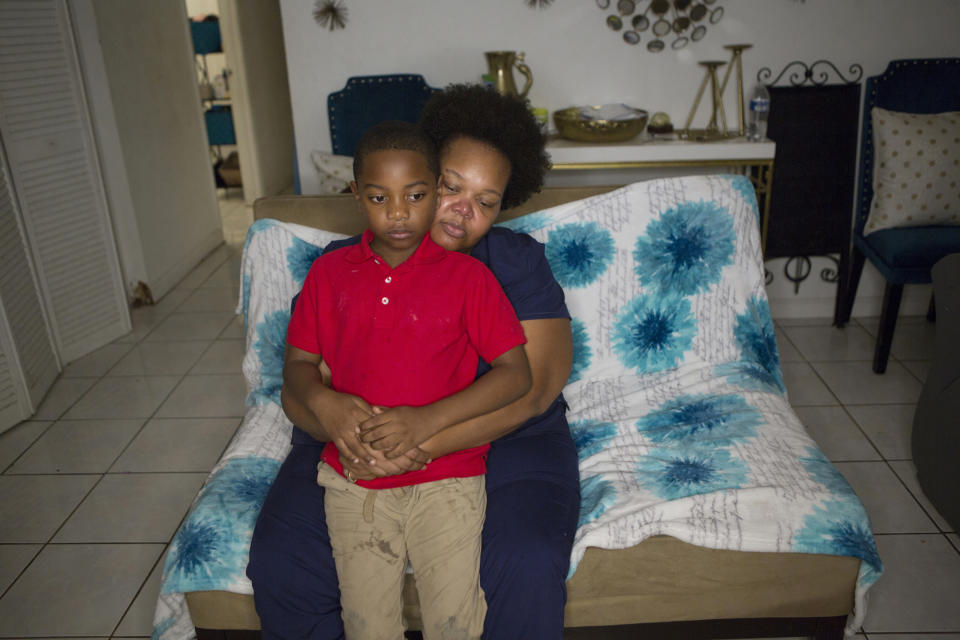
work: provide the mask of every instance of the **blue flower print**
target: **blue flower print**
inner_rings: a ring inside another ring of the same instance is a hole
[[[674,441],[689,443],[701,443],[707,440],[711,445],[724,446],[735,440],[756,436],[756,427],[763,422],[763,415],[738,395],[717,396],[701,395],[686,395],[669,400],[656,410],[646,415],[635,424],[640,432],[654,442],[659,443]]]
[[[249,310],[251,286],[251,278],[250,274],[243,274],[241,281],[242,288],[241,291],[241,312],[243,316],[245,324],[249,323]]]
[[[786,390],[782,381],[775,375],[755,362],[740,361],[721,364],[714,368],[714,376],[725,378],[726,382],[745,390],[773,392],[783,394]]]
[[[228,588],[241,578],[247,562],[249,541],[261,507],[268,491],[279,469],[280,461],[262,458],[232,459],[208,480],[189,515],[173,539],[165,561],[163,591],[166,593]]]
[[[575,318],[571,318],[571,327],[573,346],[573,359],[570,376],[568,380],[568,384],[581,379],[583,374],[591,364],[592,354],[589,343],[590,339],[583,322]]]
[[[290,310],[279,310],[266,315],[262,321],[257,324],[253,346],[260,361],[260,386],[251,390],[247,400],[248,404],[262,404],[266,402],[280,403],[280,392],[282,384],[282,375],[287,328],[290,318]]]
[[[581,478],[580,489],[580,508],[578,526],[582,526],[599,518],[608,508],[614,504],[617,498],[617,493],[611,482],[598,475]]]
[[[730,185],[734,190],[740,194],[744,201],[749,204],[755,216],[758,215],[758,207],[757,203],[756,192],[751,182],[747,177],[740,175],[725,176],[730,179]]]
[[[280,462],[265,458],[245,458],[230,461],[208,481],[202,492],[203,498],[215,504],[210,506],[222,512],[227,512],[248,520],[251,513],[254,521],[280,467]]]
[[[545,252],[554,275],[559,284],[564,287],[577,288],[585,287],[596,280],[607,268],[611,262],[615,252],[612,234],[594,222],[568,224],[553,230],[549,234]]]
[[[868,585],[876,581],[883,572],[883,565],[863,507],[852,494],[847,498],[823,501],[822,505],[814,506],[813,512],[804,517],[802,528],[794,534],[792,550],[798,552],[848,556],[860,558],[867,567],[861,567],[859,582]]]
[[[777,380],[777,386],[782,390],[786,390],[782,378],[774,328],[768,305],[765,299],[753,295],[747,302],[745,312],[735,318],[734,337],[741,350],[743,360],[757,363]]]
[[[288,268],[292,278],[297,283],[298,287],[302,287],[305,279],[313,262],[323,253],[323,248],[304,241],[294,236],[291,246],[287,250],[286,255]]]
[[[747,479],[747,467],[743,462],[732,457],[729,452],[723,449],[709,450],[697,450],[682,454],[669,450],[653,450],[641,459],[635,468],[639,483],[659,497],[667,500],[671,500],[728,489],[736,489],[743,486]]]
[[[634,299],[625,306],[616,320],[611,332],[613,350],[623,364],[639,373],[649,373],[664,370],[675,366],[681,361],[683,354],[691,348],[696,331],[696,319],[692,316],[689,300],[648,294]]]
[[[256,234],[264,231],[276,225],[278,221],[268,218],[256,220],[249,227],[245,238],[243,250],[245,254],[252,239]]]
[[[803,525],[794,538],[793,549],[802,552],[847,555],[860,558],[869,565],[869,570],[865,572],[861,569],[861,579],[867,584],[874,582],[882,572],[882,564],[877,551],[866,511],[847,481],[842,475],[818,448],[811,446],[806,449],[806,457],[800,458],[801,464],[814,480],[825,487],[831,496],[804,518]]]
[[[496,226],[500,226],[511,230],[517,233],[531,233],[552,224],[554,220],[554,215],[546,211],[541,211],[524,215],[497,224]]]
[[[164,564],[163,593],[171,593],[226,588],[241,576],[246,565],[247,543],[236,531],[229,520],[214,513],[203,513],[189,518],[180,528],[172,541]]]
[[[855,496],[855,492],[843,476],[818,448],[809,445],[806,449],[807,456],[799,458],[801,463],[812,479],[825,487],[831,494]]]
[[[169,616],[160,620],[155,620],[151,638],[154,640],[161,640],[167,632],[172,628],[178,620],[175,615],[169,615]]]
[[[603,450],[609,442],[617,433],[617,428],[614,423],[593,421],[594,420],[582,420],[570,422],[569,427],[578,452],[578,459],[583,460]]]
[[[683,203],[667,211],[647,226],[647,235],[637,238],[634,252],[635,272],[645,286],[659,286],[661,291],[687,295],[695,294],[720,280],[723,267],[731,263],[734,250],[735,238],[732,217],[723,207],[712,201],[700,201]]]

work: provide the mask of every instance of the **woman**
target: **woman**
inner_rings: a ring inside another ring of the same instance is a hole
[[[565,583],[579,508],[579,484],[576,453],[565,417],[565,405],[560,393],[569,376],[572,359],[571,329],[562,291],[550,272],[542,246],[528,236],[492,226],[500,210],[520,204],[541,188],[549,164],[542,135],[525,102],[476,86],[459,84],[433,97],[424,110],[420,123],[441,149],[440,201],[430,236],[447,250],[468,251],[491,268],[517,312],[527,338],[526,351],[533,376],[532,390],[500,411],[448,428],[398,458],[386,459],[373,443],[353,445],[356,462],[343,461],[348,471],[360,479],[418,469],[431,457],[490,442],[486,479],[488,502],[482,542],[481,579],[488,605],[483,637],[499,640],[511,638],[562,638]],[[247,573],[252,580],[264,638],[342,638],[335,568],[323,518],[323,492],[314,481],[322,442],[343,433],[344,425],[355,425],[370,416],[371,408],[358,398],[326,389],[318,398],[298,398],[284,392],[284,410],[296,425],[292,448],[264,504],[254,534]]]

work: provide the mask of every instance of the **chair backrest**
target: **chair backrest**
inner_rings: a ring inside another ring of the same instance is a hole
[[[857,81],[844,84],[829,84],[798,86],[769,86],[771,104],[767,136],[777,144],[770,200],[769,226],[764,254],[765,258],[819,255],[841,252],[849,243],[849,224],[856,183],[856,155],[861,86]]]
[[[371,126],[385,120],[400,120],[417,123],[424,105],[431,95],[440,90],[427,85],[423,77],[417,74],[392,74],[384,75],[350,77],[342,90],[329,94],[327,102],[332,150],[334,154],[352,156],[359,138]]]
[[[860,173],[854,232],[860,236],[869,213],[873,195],[873,166],[874,154],[871,109],[876,106],[884,109],[909,113],[937,113],[951,111],[960,111],[960,58],[941,58],[937,59],[904,59],[891,61],[882,75],[867,77],[865,88],[860,156]]]

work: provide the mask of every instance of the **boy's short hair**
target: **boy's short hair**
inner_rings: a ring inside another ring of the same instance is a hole
[[[359,181],[363,160],[368,155],[375,152],[389,150],[400,150],[417,152],[425,157],[429,169],[435,177],[439,175],[439,161],[436,147],[431,138],[417,125],[403,121],[384,121],[373,126],[364,133],[358,142],[354,152],[353,167],[354,180]]]

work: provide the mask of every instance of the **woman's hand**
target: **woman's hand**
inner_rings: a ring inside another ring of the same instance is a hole
[[[362,421],[359,426],[359,441],[374,450],[383,453],[386,458],[392,460],[417,447],[437,431],[431,424],[428,413],[424,408],[402,406],[378,410],[377,414]]]
[[[346,471],[350,472],[356,478],[362,480],[369,480],[381,477],[386,477],[423,469],[431,460],[430,454],[419,447],[417,447],[391,459],[387,459],[382,452],[372,451],[373,464],[363,460],[355,462],[341,457],[341,463]]]

